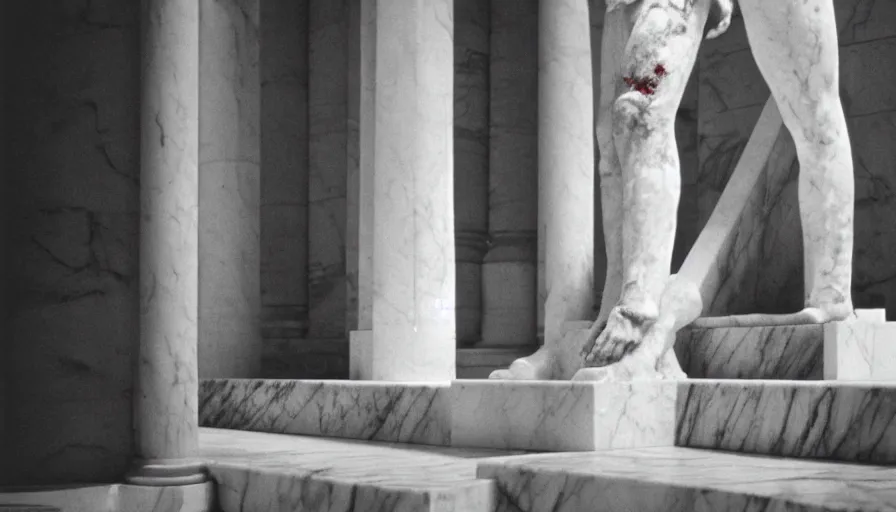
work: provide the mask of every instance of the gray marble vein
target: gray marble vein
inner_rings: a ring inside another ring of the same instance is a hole
[[[367,512],[382,511],[409,512],[428,511],[451,512],[494,511],[494,484],[476,477],[476,461],[513,453],[493,450],[464,450],[439,447],[415,447],[384,443],[375,443],[202,428],[200,435],[200,455],[208,461],[209,471],[218,484],[219,505],[223,512],[246,512],[260,510],[271,512],[305,510],[317,512]]]
[[[379,382],[343,381],[222,379],[202,381],[200,387],[200,426],[279,433],[338,437],[368,440],[443,445],[450,443],[450,415],[447,386],[432,384],[399,384]]]
[[[493,459],[479,463],[478,477],[494,479],[498,488],[498,512],[551,511],[555,512],[596,511],[676,512],[737,510],[742,511],[842,511],[846,510],[889,511],[896,510],[896,469],[853,464],[807,461],[717,453],[701,450],[670,447],[590,453],[543,454]]]
[[[896,384],[825,381],[806,382],[784,381],[752,381],[719,380],[680,383],[678,398],[676,445],[791,457],[816,458],[883,464],[896,464]]]
[[[824,334],[822,325],[794,325],[790,326],[735,327],[709,329],[691,328],[678,331],[675,350],[683,369],[690,378],[729,379],[767,379],[822,380],[824,352]]]

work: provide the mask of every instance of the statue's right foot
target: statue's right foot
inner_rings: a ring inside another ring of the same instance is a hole
[[[504,380],[549,380],[553,378],[553,359],[545,346],[541,346],[533,355],[517,359],[506,369],[495,370],[489,375],[489,379]]]

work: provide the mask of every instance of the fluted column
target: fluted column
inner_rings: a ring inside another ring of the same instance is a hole
[[[489,180],[489,249],[482,268],[482,283],[483,309],[481,346],[517,346],[534,345],[536,336],[536,246],[538,167],[537,142],[538,124],[538,37],[538,0],[492,0],[491,26]]]
[[[146,485],[174,485],[200,482],[206,479],[200,462],[194,459],[198,446],[197,312],[198,307],[198,141],[199,3],[174,0],[142,0],[142,41],[140,213],[140,329],[134,418],[137,465],[127,478],[130,483]]]
[[[260,104],[259,53],[259,0],[201,0],[200,56],[199,161],[199,369],[201,378],[260,378],[261,357],[259,257],[260,149],[259,128]]]
[[[538,151],[539,179],[538,236],[544,243],[544,341],[548,343],[558,340],[563,322],[594,318],[593,262],[594,242],[594,158],[592,78],[588,0],[541,0],[539,12],[539,52]]]
[[[376,26],[376,52],[374,214],[374,300],[373,307],[372,378],[378,380],[441,381],[453,379],[455,375],[455,276],[453,178],[453,0],[391,0],[377,3]]]

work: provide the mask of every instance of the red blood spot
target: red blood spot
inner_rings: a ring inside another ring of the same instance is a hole
[[[657,64],[654,70],[654,74],[660,77],[664,76],[668,73],[667,72],[665,68],[662,64]]]

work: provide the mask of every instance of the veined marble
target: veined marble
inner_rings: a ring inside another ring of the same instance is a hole
[[[896,381],[896,322],[869,322],[860,319],[856,321],[835,322],[824,325],[824,379],[852,380]]]
[[[345,381],[275,380],[228,379],[224,380],[202,380],[200,387],[199,417],[201,426],[210,427],[302,435],[326,436],[367,440],[443,445],[450,444],[450,412],[447,386],[435,384],[397,384],[377,382]]]
[[[371,368],[372,379],[399,381],[449,381],[455,377],[456,324],[455,319],[455,278],[453,152],[453,1],[434,0],[421,3],[414,0],[391,0],[377,3],[376,30],[375,148],[373,265],[374,271]]]
[[[601,383],[558,381],[504,381],[490,380],[455,380],[451,387],[451,442],[454,446],[553,451],[599,450],[651,446],[672,446],[674,439],[675,407],[677,387],[676,382],[658,381],[623,383]]]
[[[738,455],[683,448],[665,447],[590,453],[543,454],[501,458],[480,462],[477,476],[495,480],[498,491],[498,512],[538,511],[573,512],[588,510],[600,511],[677,512],[713,512],[727,510],[896,511],[896,469],[861,465]]]
[[[677,417],[676,445],[793,457],[817,458],[896,465],[896,384],[820,381],[815,382],[709,380],[680,383]]]
[[[448,512],[491,512],[494,508],[494,485],[489,481],[476,478],[476,462],[485,458],[510,454],[502,451],[422,447],[246,432],[238,432],[203,428],[201,432],[201,450],[218,485],[219,505],[224,512],[248,512],[259,510],[270,512],[291,512],[295,510],[322,512],[372,512],[376,511],[405,512],[431,511]]]
[[[0,490],[0,511],[5,512],[203,512],[210,512],[215,499],[215,485],[212,481],[199,484],[168,486],[139,486],[123,484],[99,485],[76,485],[56,487],[31,487],[9,490]],[[20,505],[28,503],[35,506]]]
[[[691,378],[728,379],[769,379],[818,380],[823,378],[824,330],[823,325],[794,325],[790,326],[735,327],[710,329],[688,328],[678,331],[675,351],[684,371]]]

